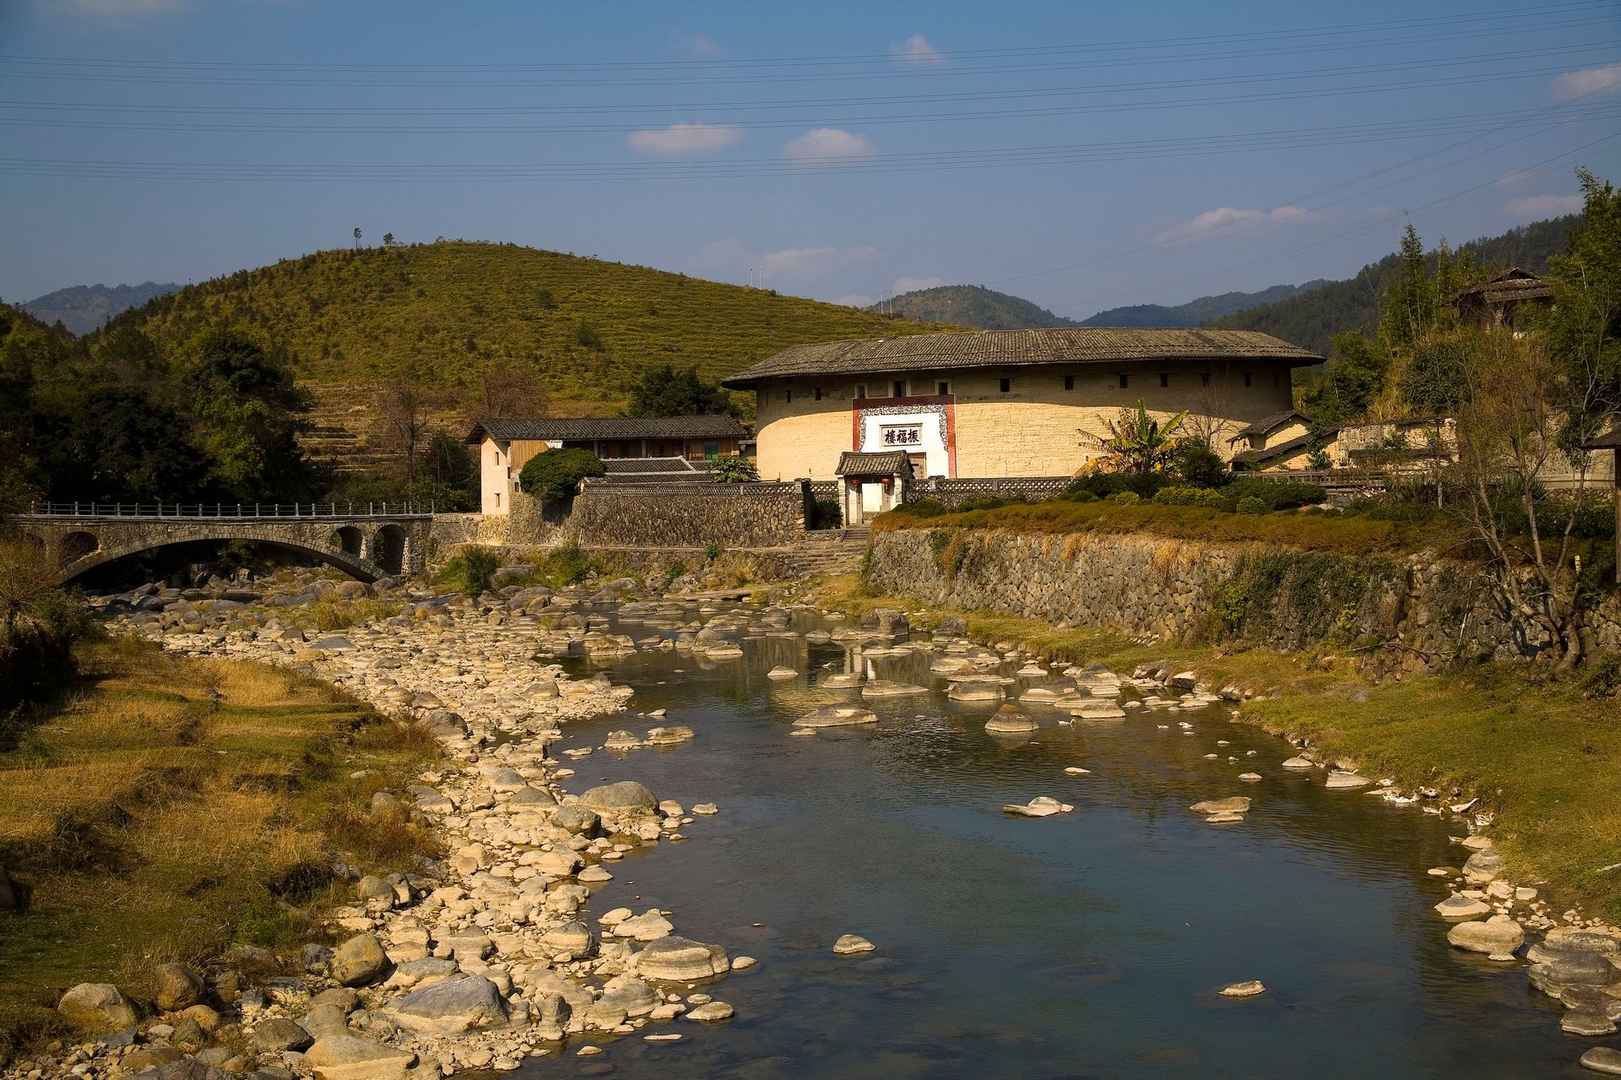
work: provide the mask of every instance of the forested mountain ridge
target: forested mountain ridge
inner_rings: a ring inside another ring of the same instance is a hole
[[[939,328],[851,308],[647,268],[509,244],[442,241],[436,243],[322,251],[189,286],[116,318],[112,326],[139,326],[165,353],[182,348],[201,332],[227,324],[286,355],[301,382],[364,385],[404,380],[445,390],[467,390],[488,367],[519,368],[538,376],[554,414],[616,412],[641,372],[658,365],[693,366],[709,381],[731,374],[789,345],[847,338],[901,335]]]
[[[1073,320],[1059,316],[1027,300],[978,285],[946,285],[904,293],[866,309],[872,311],[885,310],[909,319],[991,330],[999,330],[1065,327],[1079,325]]]
[[[1378,327],[1380,298],[1395,278],[1400,267],[1399,255],[1393,254],[1364,267],[1351,279],[1324,283],[1272,304],[1252,307],[1209,322],[1212,327],[1263,331],[1327,356],[1335,334],[1348,330],[1371,335]],[[1581,218],[1578,214],[1526,224],[1497,236],[1476,239],[1459,246],[1456,252],[1489,273],[1514,265],[1539,273],[1546,269],[1549,257],[1564,251]],[[1432,274],[1436,266],[1436,253],[1432,250],[1427,257]]]
[[[74,286],[56,290],[21,304],[21,308],[49,326],[59,321],[72,333],[80,335],[94,331],[125,311],[145,304],[154,298],[177,291],[182,285],[171,283],[157,283],[149,281],[138,285],[104,285]]]
[[[1080,322],[1082,326],[1143,327],[1197,327],[1238,311],[1276,302],[1323,284],[1321,279],[1301,285],[1280,284],[1257,292],[1231,292],[1198,298],[1180,305],[1141,304],[1104,310]]]
[[[1303,285],[1279,285],[1257,292],[1233,292],[1197,298],[1182,305],[1140,304],[1107,309],[1081,321],[1060,316],[1028,300],[978,285],[950,285],[904,293],[867,310],[892,312],[911,319],[993,330],[1087,326],[1102,327],[1195,327],[1237,311],[1277,301],[1323,283],[1317,280]]]

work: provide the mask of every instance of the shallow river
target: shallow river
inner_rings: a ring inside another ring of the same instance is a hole
[[[1446,837],[1460,826],[1356,792],[1325,792],[1320,774],[1284,774],[1285,743],[1227,721],[1224,708],[1062,725],[1045,709],[1039,733],[1022,744],[995,739],[982,729],[992,709],[958,707],[937,694],[870,703],[881,723],[790,737],[790,721],[822,703],[858,700],[855,692],[816,689],[821,665],[846,666],[845,648],[768,638],[744,641],[745,659],[715,664],[678,653],[640,653],[608,667],[615,681],[635,686],[634,709],[669,708],[669,721],[693,726],[698,739],[676,749],[594,754],[576,764],[576,788],[604,780],[641,779],[662,799],[718,802],[720,812],[685,829],[691,840],[625,859],[591,906],[596,914],[617,906],[672,908],[679,933],[761,961],[705,989],[736,1007],[737,1018],[717,1028],[682,1023],[683,1043],[658,1045],[623,1038],[597,1058],[534,1061],[521,1076],[730,1077],[1489,1077],[1588,1076],[1573,1061],[1590,1042],[1560,1034],[1557,1007],[1529,989],[1522,964],[1500,965],[1449,948],[1433,906],[1447,891],[1423,871],[1465,857]],[[1212,827],[1186,808],[1196,800],[1237,794],[1256,800],[1244,823]],[[921,656],[872,659],[880,675],[945,688]],[[1075,812],[1042,819],[1010,817],[999,806],[1040,795],[1075,804]],[[620,717],[568,728],[562,747],[598,744],[609,729],[650,725]],[[847,931],[869,937],[879,948],[865,957],[834,957],[830,943]],[[1242,979],[1262,979],[1266,995],[1232,1002],[1214,991]],[[764,678],[775,663],[811,673],[786,683]],[[1267,778],[1250,786],[1234,778],[1250,768]],[[1092,769],[1092,776],[1066,777],[1066,765]],[[1195,736],[1179,734],[1181,719],[1195,720]]]

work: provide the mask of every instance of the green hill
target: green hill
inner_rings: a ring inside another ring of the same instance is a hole
[[[1327,356],[1334,334],[1351,329],[1370,335],[1377,329],[1380,297],[1398,269],[1398,258],[1394,253],[1361,269],[1353,279],[1323,283],[1276,303],[1253,307],[1212,321],[1208,325],[1224,328],[1260,330]],[[1498,236],[1476,239],[1460,246],[1459,253],[1469,253],[1480,267],[1495,272],[1513,264],[1536,273],[1545,270],[1549,256],[1563,252],[1581,215],[1570,215],[1518,227]],[[1430,255],[1432,273],[1435,258]]]
[[[1283,284],[1256,292],[1231,292],[1198,298],[1185,304],[1170,306],[1155,304],[1132,305],[1102,311],[1080,322],[1081,326],[1138,327],[1198,327],[1235,312],[1277,302],[1325,283],[1319,280],[1298,286]]]
[[[882,304],[883,308],[907,319],[995,330],[1067,327],[1077,325],[1074,321],[1057,315],[1027,300],[980,286],[955,285],[937,287],[900,294]]]
[[[324,251],[192,285],[125,313],[111,324],[136,323],[168,354],[211,326],[233,324],[271,347],[285,348],[301,381],[331,387],[409,379],[424,385],[470,392],[482,367],[497,364],[531,369],[542,377],[553,414],[609,414],[623,406],[630,384],[649,366],[694,365],[710,381],[735,372],[789,345],[851,337],[906,334],[938,329],[851,308],[647,268],[506,244],[447,241],[430,244]]]

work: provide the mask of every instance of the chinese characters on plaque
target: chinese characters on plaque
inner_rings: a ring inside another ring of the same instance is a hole
[[[889,447],[916,446],[921,444],[921,426],[905,426],[903,427],[886,427],[882,429],[882,442],[884,446]]]

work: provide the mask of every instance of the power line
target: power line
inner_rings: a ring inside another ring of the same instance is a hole
[[[586,71],[602,69],[744,69],[766,65],[893,64],[897,59],[891,54],[862,53],[837,55],[653,60],[595,60],[583,62],[446,64],[323,63],[220,60],[212,61],[113,57],[0,55],[0,62],[35,65],[74,65],[147,70],[379,71],[383,72]],[[1063,54],[1097,55],[1120,51],[1262,41],[1293,42],[1317,37],[1417,31],[1432,27],[1451,36],[1464,35],[1473,24],[1539,27],[1559,15],[1616,11],[1614,0],[1578,0],[1568,3],[1543,5],[1529,11],[1522,8],[1461,14],[1271,30],[1012,47],[950,50],[953,61]]]
[[[1381,72],[1466,66],[1553,55],[1568,57],[1575,53],[1611,49],[1621,44],[1621,38],[1575,45],[1491,53],[1441,59],[1427,58],[1333,67],[1318,67],[1305,71],[1265,72],[1131,82],[1114,81],[1076,85],[875,96],[869,95],[762,100],[618,103],[614,104],[476,105],[293,105],[169,103],[0,100],[0,106],[49,112],[97,111],[213,115],[367,116],[585,114],[759,110],[819,107],[850,107],[959,101],[1018,100],[1058,96],[1147,92],[1194,87],[1327,79]]]

